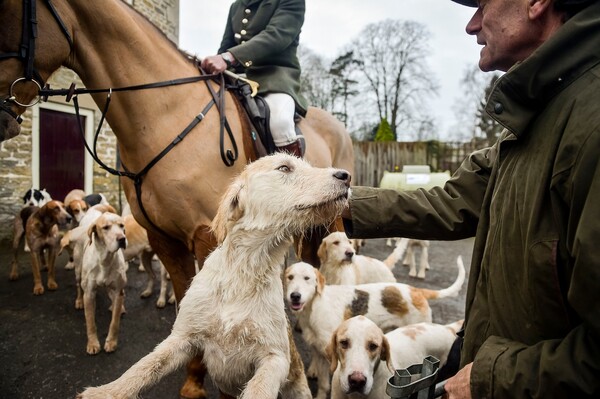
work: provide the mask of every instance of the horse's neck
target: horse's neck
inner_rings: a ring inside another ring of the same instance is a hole
[[[152,24],[121,1],[87,2],[71,2],[72,12],[76,15],[75,46],[74,57],[68,66],[76,71],[87,88],[114,88],[168,80],[194,75],[198,73],[193,66],[166,37],[161,34]],[[167,118],[149,121],[153,116],[166,114],[170,106],[183,110],[181,98],[188,93],[192,85],[185,86],[117,93],[113,94],[107,120],[124,148],[133,151],[141,146],[147,149],[155,146],[158,150],[163,144],[157,142],[155,135],[162,131],[163,136],[167,126],[174,122]],[[94,95],[94,99],[101,109],[106,101],[106,93]],[[131,132],[143,133],[132,136]]]

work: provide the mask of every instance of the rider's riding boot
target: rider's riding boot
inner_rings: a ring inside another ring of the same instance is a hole
[[[276,147],[276,151],[281,152],[287,152],[298,157],[302,158],[305,152],[305,141],[303,136],[297,136],[298,138],[297,140],[287,145]]]

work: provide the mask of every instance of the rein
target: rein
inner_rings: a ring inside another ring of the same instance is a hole
[[[0,112],[6,112],[20,124],[23,119],[10,108],[10,103],[27,108],[35,105],[42,100],[47,101],[49,96],[66,96],[67,103],[73,100],[80,133],[87,151],[101,168],[114,175],[131,179],[134,184],[139,207],[143,215],[153,228],[167,236],[169,236],[151,220],[142,202],[142,191],[141,187],[144,177],[152,167],[180,142],[202,121],[214,104],[217,108],[220,116],[220,149],[221,157],[225,165],[229,167],[233,166],[239,155],[237,145],[225,114],[225,82],[223,74],[206,74],[199,68],[202,75],[165,81],[116,88],[98,89],[76,88],[74,83],[68,89],[53,90],[46,84],[34,65],[35,57],[35,42],[38,36],[37,27],[38,23],[37,19],[36,0],[23,0],[21,44],[18,51],[0,54],[0,61],[12,58],[18,58],[24,65],[24,75],[14,80],[10,87],[8,97],[3,98],[0,104]],[[111,102],[112,92],[131,91],[159,88],[199,82],[204,81],[212,97],[208,104],[204,108],[176,137],[139,172],[131,172],[122,164],[124,170],[117,170],[106,165],[99,157],[97,153],[97,141]],[[99,93],[108,93],[103,111],[94,136],[93,150],[87,143],[80,115],[78,99],[78,94],[96,94]],[[14,94],[14,87],[21,82],[33,82],[38,88],[38,98],[28,104],[20,103]],[[72,53],[74,44],[73,40],[66,26],[51,1],[45,0],[48,9],[68,41]],[[208,81],[218,79],[219,87],[217,94]],[[233,149],[225,149],[225,131],[226,131]]]

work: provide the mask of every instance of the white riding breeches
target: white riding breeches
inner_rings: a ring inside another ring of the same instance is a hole
[[[273,137],[274,143],[278,148],[292,143],[297,140],[295,128],[294,115],[295,117],[295,104],[293,99],[290,95],[283,93],[269,93],[263,96],[268,105],[270,110],[270,118],[269,125]]]

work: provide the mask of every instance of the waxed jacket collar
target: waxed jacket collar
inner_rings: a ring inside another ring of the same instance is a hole
[[[524,61],[515,65],[497,81],[485,107],[489,115],[518,137],[522,136],[531,121],[545,105],[561,91],[577,78],[600,62],[600,2],[596,2],[571,18],[547,41]]]

